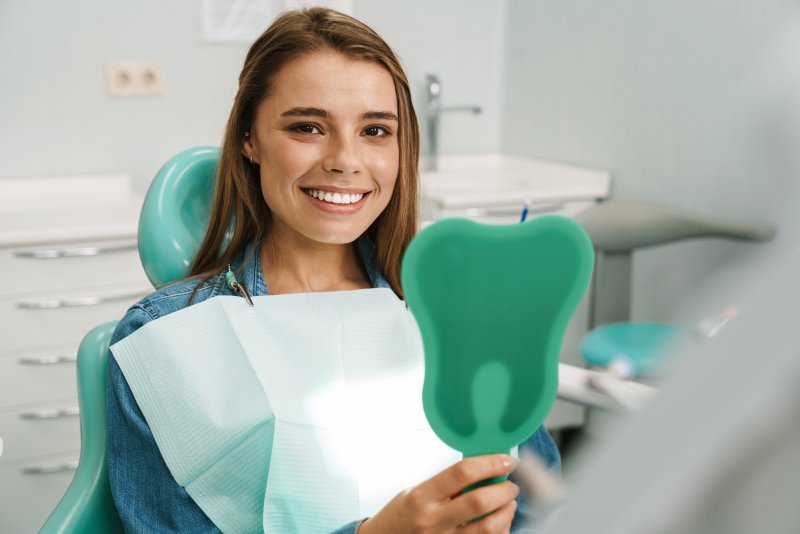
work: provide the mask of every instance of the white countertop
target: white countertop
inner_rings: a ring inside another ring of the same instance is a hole
[[[138,223],[143,197],[132,192],[128,175],[106,175],[0,179],[0,247],[32,245],[55,241],[72,241],[136,237]]]
[[[560,202],[576,200],[597,200],[608,197],[610,188],[610,174],[606,171],[528,158],[492,153],[439,157],[438,162],[439,171],[434,172],[422,172],[420,177],[422,196],[445,209],[482,206],[517,205],[521,199],[528,199],[535,203],[542,202]]]

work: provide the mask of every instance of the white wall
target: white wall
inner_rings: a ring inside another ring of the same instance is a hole
[[[786,184],[778,173],[766,166],[765,146],[771,133],[768,108],[777,102],[764,91],[776,88],[767,76],[795,61],[779,53],[781,38],[798,31],[799,7],[790,0],[671,0],[667,2],[570,0],[508,0],[506,46],[508,58],[501,147],[507,152],[605,168],[612,172],[612,195],[617,198],[653,200],[718,216],[776,219],[774,199],[785,195]],[[639,319],[661,319],[695,313],[701,316],[729,303],[719,301],[698,306],[694,297],[726,276],[723,268],[750,263],[763,253],[765,247],[705,241],[664,247],[635,257],[634,314]]]
[[[191,146],[219,143],[236,88],[237,78],[247,47],[243,45],[213,45],[199,41],[199,0],[144,1],[128,2],[108,0],[42,1],[7,0],[0,3],[0,177],[116,172],[131,173],[138,191],[143,191],[160,165],[174,153]],[[479,104],[486,110],[481,117],[449,115],[442,120],[442,152],[493,151],[499,147],[502,91],[502,59],[500,31],[504,13],[491,2],[355,0],[353,14],[376,28],[402,57],[419,101],[426,72],[437,72],[442,79],[444,104]],[[107,61],[139,59],[163,62],[165,69],[166,93],[162,97],[123,99],[108,97],[104,86],[104,65]]]
[[[3,79],[0,89],[0,142],[4,156],[0,161],[0,177],[112,172],[130,173],[141,190],[167,157],[188,146],[217,143],[235,90],[236,78],[245,50],[243,46],[208,46],[196,40],[197,15],[194,6],[200,3],[189,0],[166,2],[149,1],[135,2],[92,0],[27,2],[16,0],[0,4],[0,69]],[[142,59],[162,62],[165,67],[166,94],[162,97],[126,99],[111,98],[105,92],[104,65],[108,60]]]

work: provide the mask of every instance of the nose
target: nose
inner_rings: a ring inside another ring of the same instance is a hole
[[[346,175],[360,173],[362,164],[361,160],[355,140],[347,139],[341,136],[336,136],[331,138],[327,148],[323,162],[323,169],[327,172]]]

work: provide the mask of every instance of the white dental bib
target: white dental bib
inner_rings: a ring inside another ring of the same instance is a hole
[[[421,337],[411,314],[389,288],[255,297],[252,309],[241,297],[216,297],[155,320],[111,348],[152,431],[160,451],[174,478],[223,532],[328,533],[353,520],[374,514],[401,490],[412,487],[461,459],[461,454],[442,443],[429,426],[422,408],[423,358]]]

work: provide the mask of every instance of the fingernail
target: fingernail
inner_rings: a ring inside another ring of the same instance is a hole
[[[503,460],[503,463],[504,467],[510,470],[515,468],[516,467],[518,462],[513,458],[509,457],[507,459]]]
[[[515,493],[515,496],[518,496],[520,492],[520,487],[518,485],[514,484],[513,485]]]

